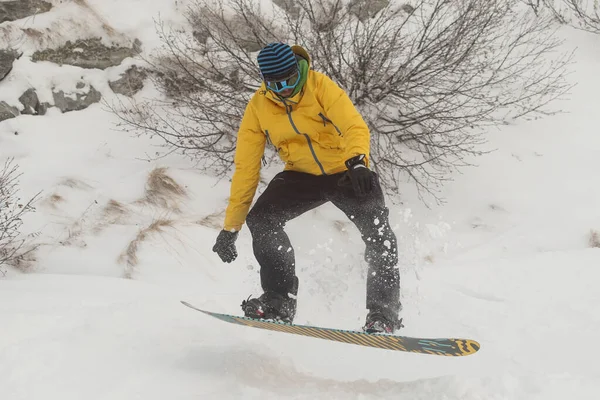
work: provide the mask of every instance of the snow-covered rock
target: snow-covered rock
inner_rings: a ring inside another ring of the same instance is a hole
[[[2,121],[16,117],[19,115],[19,110],[15,107],[11,106],[5,102],[4,101],[0,101],[0,121]]]
[[[52,7],[52,4],[41,0],[16,0],[14,1],[6,1],[0,2],[0,23],[17,20],[49,11]]]
[[[84,39],[73,42],[69,41],[59,48],[53,49],[48,49],[36,52],[32,56],[33,62],[44,61],[49,61],[61,65],[67,64],[84,68],[91,68],[104,69],[115,66],[120,65],[125,58],[136,56],[141,50],[141,42],[135,39],[131,47],[111,46],[110,47],[103,44],[101,38],[95,38],[93,39]]]
[[[21,113],[27,115],[44,115],[49,107],[49,103],[40,103],[38,96],[34,88],[30,88],[19,98],[19,102],[23,105],[23,109]]]
[[[144,87],[144,82],[148,75],[146,70],[135,65],[133,65],[122,74],[120,78],[114,81],[110,81],[109,84],[110,88],[116,93],[132,97]]]
[[[10,72],[12,70],[14,61],[18,57],[18,53],[14,50],[10,49],[0,50],[0,81],[4,79]]]
[[[59,108],[62,112],[77,111],[84,109],[95,103],[98,103],[102,98],[101,93],[92,86],[82,82],[78,82],[75,89],[66,94],[63,90],[53,91],[54,105]]]

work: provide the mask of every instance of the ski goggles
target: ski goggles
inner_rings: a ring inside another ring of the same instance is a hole
[[[270,90],[276,93],[280,93],[288,89],[295,89],[300,81],[300,72],[297,67],[296,70],[291,73],[291,75],[280,77],[263,77],[266,87]]]

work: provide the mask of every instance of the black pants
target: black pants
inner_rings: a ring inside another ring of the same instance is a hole
[[[396,236],[390,227],[388,217],[389,212],[385,205],[384,197],[378,179],[374,179],[374,188],[370,194],[362,198],[355,196],[351,188],[341,187],[336,184],[343,174],[319,176],[290,171],[284,171],[275,176],[266,189],[257,200],[247,217],[246,223],[252,234],[254,254],[260,266],[261,285],[264,291],[273,291],[287,296],[288,293],[296,294],[295,258],[294,251],[284,228],[286,223],[306,212],[330,201],[348,216],[357,227],[366,246],[365,259],[369,264],[366,301],[367,309],[385,312],[397,317],[400,307],[399,295],[400,285]]]

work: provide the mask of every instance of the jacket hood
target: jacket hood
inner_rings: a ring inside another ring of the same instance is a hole
[[[293,45],[292,48],[292,50],[296,55],[301,57],[305,59],[309,64],[309,69],[311,65],[311,60],[309,55],[307,51],[302,47],[298,45]]]

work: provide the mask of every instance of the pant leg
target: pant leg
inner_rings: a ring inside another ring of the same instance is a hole
[[[357,197],[351,189],[338,187],[335,180],[330,186],[334,188],[329,196],[334,205],[344,212],[357,227],[365,244],[365,260],[368,264],[366,303],[367,309],[380,311],[390,315],[390,318],[397,319],[401,308],[400,297],[400,279],[398,265],[398,256],[397,239],[389,223],[389,211],[385,204],[384,195],[376,175],[375,176],[374,186],[371,193],[364,197]]]
[[[319,176],[290,171],[284,171],[274,177],[265,190],[259,197],[247,216],[246,223],[252,235],[254,254],[260,266],[261,285],[265,292],[276,292],[287,297],[288,293],[297,294],[297,279],[295,275],[295,257],[293,248],[287,235],[284,231],[285,224],[290,220],[326,202],[319,187]]]

